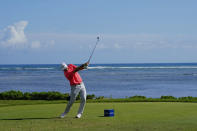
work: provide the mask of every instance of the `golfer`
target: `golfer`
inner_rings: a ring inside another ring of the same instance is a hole
[[[68,112],[69,112],[71,107],[75,101],[77,96],[79,95],[77,94],[80,94],[81,102],[80,101],[80,106],[78,111],[78,115],[77,113],[76,118],[81,118],[81,116],[82,116],[86,101],[86,91],[85,86],[82,80],[82,79],[79,74],[78,71],[85,69],[89,64],[89,62],[87,62],[83,64],[82,65],[77,67],[76,65],[70,64],[68,66],[64,63],[62,63],[62,69],[64,72],[65,77],[69,80],[71,88],[70,99],[70,100],[67,105],[65,110],[64,113],[61,114],[60,118],[64,118]]]

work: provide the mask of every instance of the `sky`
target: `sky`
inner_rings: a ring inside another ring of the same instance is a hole
[[[83,63],[87,61],[96,42],[97,35],[100,40],[90,63],[174,63],[197,62],[197,19],[196,15],[197,11],[197,1],[195,0],[136,0],[71,0],[34,0],[30,1],[24,0],[0,0],[0,64],[58,64],[63,62],[70,63]]]

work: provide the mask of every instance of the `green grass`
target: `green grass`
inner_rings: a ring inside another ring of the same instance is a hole
[[[142,102],[134,103],[136,102],[120,103],[87,103],[83,117],[80,119],[75,119],[74,117],[76,114],[79,104],[80,103],[75,103],[72,108],[70,113],[64,119],[56,118],[61,114],[65,108],[66,104],[61,101],[0,101],[0,131],[24,131],[28,130],[33,131],[39,131],[48,130],[52,131],[57,130],[82,131],[117,131],[121,130],[126,131],[176,131],[197,131],[197,103],[193,103],[161,102]],[[115,111],[115,117],[103,117],[104,109],[112,109],[112,107]]]

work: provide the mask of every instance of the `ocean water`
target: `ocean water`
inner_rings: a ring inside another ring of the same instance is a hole
[[[197,63],[156,63],[152,64],[151,63],[147,64],[91,64],[89,68],[85,70],[79,72],[83,79],[87,90],[87,94],[94,94],[97,96],[102,96],[116,98],[123,98],[132,96],[136,95],[140,95],[148,97],[157,98],[163,95],[171,95],[176,97],[191,96],[197,97]],[[56,91],[64,93],[69,93],[70,89],[69,82],[65,78],[63,73],[60,68],[60,65],[55,64],[39,65],[0,65],[0,92],[12,90],[19,90],[23,92],[39,92]]]

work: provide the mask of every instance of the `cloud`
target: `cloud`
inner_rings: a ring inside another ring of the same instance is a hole
[[[24,46],[24,45],[27,41],[26,35],[25,35],[24,31],[28,23],[28,21],[20,21],[12,25],[7,26],[2,32],[1,30],[0,40],[0,44],[6,47],[13,47]]]
[[[0,46],[3,47],[15,49],[26,49],[24,50],[32,49],[36,49],[44,47],[44,48],[48,48],[52,47],[55,43],[55,41],[49,37],[48,37],[45,39],[43,39],[39,37],[34,37],[32,40],[31,35],[27,34],[25,34],[25,28],[27,27],[28,23],[28,21],[20,21],[18,22],[17,22],[12,25],[7,26],[5,29],[1,30],[0,31]]]
[[[43,50],[48,50],[54,48],[57,50],[66,49],[70,50],[74,48],[80,50],[92,50],[95,44],[96,40],[97,34],[77,34],[55,33],[29,33],[25,34],[25,29],[28,25],[28,21],[20,21],[12,25],[7,26],[4,30],[0,31],[0,46],[11,48],[15,49],[15,47],[25,47],[26,50],[31,49],[37,49],[39,48]],[[103,50],[108,50],[106,49],[122,51],[135,49],[140,50],[164,49],[174,48],[172,49],[190,49],[197,48],[197,40],[196,36],[179,35],[175,35],[169,36],[171,35],[151,34],[101,34],[100,37],[101,39],[98,45],[98,49]]]
[[[119,51],[128,52],[132,50],[144,51],[157,50],[180,49],[197,49],[197,40],[196,36],[186,35],[172,35],[150,34],[101,34],[100,37],[100,41],[97,47],[97,49],[105,51],[108,50],[112,50]],[[43,49],[47,49],[51,47],[49,46],[45,46],[46,44],[50,45],[50,41],[52,41],[53,48],[56,48],[56,50],[66,49],[73,50],[86,50],[84,51],[92,50],[95,44],[96,40],[97,34],[75,34],[53,33],[38,33],[36,34],[30,34],[29,37],[33,40],[37,40],[41,41],[42,44]]]
[[[114,44],[114,48],[120,49],[121,48],[120,44],[116,44],[118,43]]]
[[[40,48],[40,46],[41,46],[39,41],[33,41],[31,44],[31,48],[36,49],[36,48]]]

